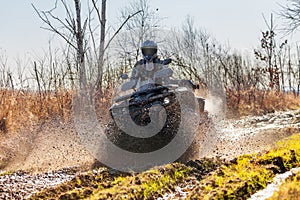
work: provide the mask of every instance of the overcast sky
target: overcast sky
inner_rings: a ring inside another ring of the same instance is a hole
[[[263,17],[264,14],[268,20],[271,13],[277,13],[280,9],[279,4],[285,4],[286,0],[184,0],[149,0],[150,4],[154,9],[158,8],[158,14],[165,19],[161,22],[167,28],[181,26],[188,15],[194,18],[195,26],[199,28],[203,28],[213,36],[221,43],[225,43],[238,50],[251,49],[259,45],[259,40],[262,30],[267,29]],[[41,9],[48,9],[53,6],[55,0],[2,0],[0,8],[0,49],[5,50],[8,57],[16,57],[28,53],[35,52],[39,52],[43,49],[47,49],[47,43],[50,38],[50,33],[40,28],[42,23],[31,6],[31,2]],[[107,6],[108,24],[112,26],[116,24],[121,8],[127,4],[130,0],[107,0]],[[281,22],[278,18],[276,14],[274,14],[275,20],[279,26]],[[292,41],[300,41],[295,34]],[[69,0],[71,4],[73,0]]]

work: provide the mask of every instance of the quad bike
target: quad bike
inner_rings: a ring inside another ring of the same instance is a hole
[[[135,80],[131,80],[122,84],[121,92],[126,93],[125,95],[121,94],[117,97],[113,99],[113,104],[110,109],[110,112],[112,119],[107,132],[107,137],[115,144],[121,148],[136,153],[145,153],[157,150],[168,144],[175,136],[180,125],[182,113],[182,106],[178,100],[178,94],[192,98],[198,104],[197,108],[200,115],[204,114],[205,99],[195,96],[193,91],[199,87],[188,80],[176,80],[172,79],[173,72],[170,68],[166,67],[154,73],[153,79],[144,81],[143,83],[139,83]],[[136,126],[145,127],[151,123],[151,119],[158,119],[158,126],[161,125],[162,129],[156,134],[150,137],[135,137],[126,133],[122,129],[122,125],[119,125],[121,120],[125,127],[128,123],[128,119],[133,121]],[[195,145],[194,143],[179,160],[186,161],[192,157],[189,155],[197,153]],[[160,120],[162,117],[162,109],[164,109],[166,120]],[[123,75],[123,79],[128,79],[128,75]],[[118,118],[119,123],[117,126],[116,119]],[[195,153],[191,153],[191,151],[195,151]]]

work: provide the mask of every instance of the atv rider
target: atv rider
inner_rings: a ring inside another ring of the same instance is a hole
[[[131,76],[131,80],[135,80],[137,82],[136,83],[135,87],[138,88],[143,85],[151,82],[154,83],[160,83],[160,80],[154,80],[154,73],[165,68],[167,68],[166,65],[170,63],[171,59],[160,60],[157,55],[157,45],[154,41],[148,40],[146,40],[146,41],[142,43],[141,48],[143,59],[140,60],[134,65]]]
[[[160,60],[157,55],[157,45],[154,41],[148,40],[147,40],[141,44],[141,50],[144,58],[140,60],[134,65],[131,76],[131,81],[135,83],[133,84],[131,88],[135,88],[134,87],[138,90],[144,85],[149,84],[147,83],[166,84],[179,84],[179,85],[188,87],[194,90],[199,88],[199,86],[194,84],[189,80],[173,80],[169,78],[172,76],[173,72],[167,65],[172,61],[170,58],[164,60]],[[163,69],[165,70],[166,69],[164,78],[157,78],[155,77],[155,73]]]

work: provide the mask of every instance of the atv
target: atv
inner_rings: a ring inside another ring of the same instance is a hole
[[[112,119],[107,132],[107,137],[116,145],[123,149],[137,153],[145,153],[154,151],[164,147],[166,145],[173,139],[176,134],[182,119],[181,118],[184,105],[180,105],[179,98],[182,96],[190,98],[198,104],[197,108],[200,115],[204,113],[205,100],[200,97],[195,97],[194,91],[200,87],[188,80],[175,80],[172,78],[173,72],[168,66],[154,73],[153,79],[149,79],[139,84],[136,80],[131,80],[124,83],[121,88],[121,92],[118,92],[119,96],[113,99],[113,104],[110,109],[110,112]],[[126,132],[133,131],[138,132],[138,127],[146,128],[156,119],[156,124],[150,129],[152,130],[158,127],[157,134],[153,135],[149,134],[147,137],[147,131],[142,131],[134,134],[141,134],[141,136],[137,135],[131,135]],[[120,77],[124,80],[128,80],[128,75],[123,75]],[[194,147],[189,148],[193,149]]]

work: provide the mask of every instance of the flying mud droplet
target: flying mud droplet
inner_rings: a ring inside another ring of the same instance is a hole
[[[141,171],[157,165],[173,162],[181,157],[189,148],[193,142],[197,132],[199,123],[201,118],[199,104],[190,86],[191,82],[183,80],[170,81],[168,76],[168,83],[154,82],[144,84],[140,84],[139,89],[123,96],[119,96],[110,110],[114,121],[110,124],[109,131],[104,127],[103,123],[99,122],[95,110],[94,103],[85,91],[79,90],[74,97],[73,105],[76,128],[84,145],[95,158],[105,165],[121,171]],[[169,75],[169,71],[162,71],[160,77],[164,79],[164,75]],[[121,90],[125,87],[129,87],[131,83],[127,83]]]

